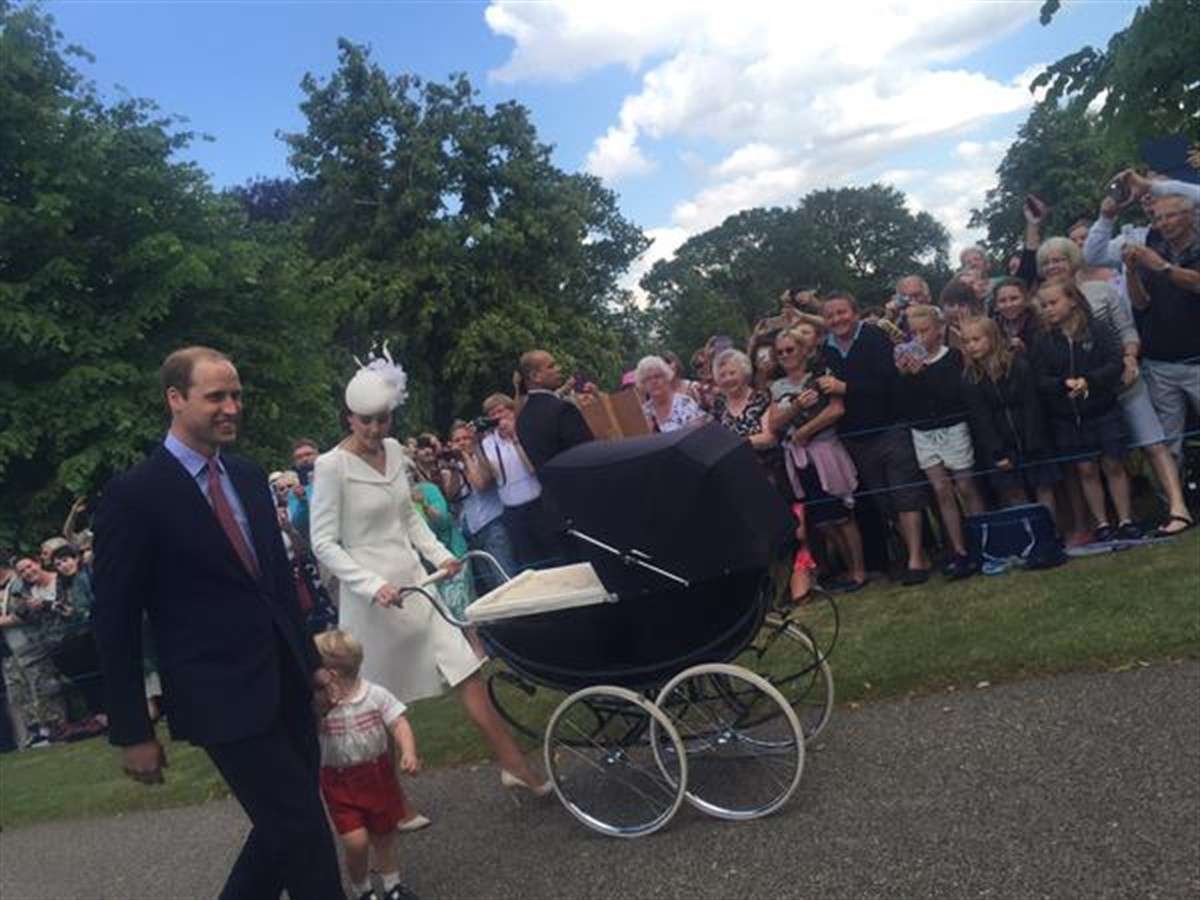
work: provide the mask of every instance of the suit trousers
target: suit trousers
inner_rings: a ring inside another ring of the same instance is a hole
[[[285,887],[291,900],[326,900],[343,896],[337,853],[319,793],[320,754],[310,690],[292,664],[286,648],[280,642],[281,696],[277,718],[266,734],[204,748],[251,821],[252,828],[221,893],[219,900],[278,900]]]

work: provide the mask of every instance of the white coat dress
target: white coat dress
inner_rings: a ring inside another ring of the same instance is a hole
[[[442,693],[446,685],[456,685],[478,669],[481,663],[460,631],[443,620],[426,599],[415,593],[405,596],[402,608],[376,606],[371,599],[386,582],[399,587],[414,585],[426,575],[417,553],[437,567],[454,556],[437,540],[412,501],[407,459],[399,442],[389,438],[383,441],[386,464],[382,474],[358,456],[338,447],[320,456],[315,464],[310,512],[311,543],[316,557],[340,582],[339,627],[359,640],[364,647],[363,677],[388,689],[405,703]]]

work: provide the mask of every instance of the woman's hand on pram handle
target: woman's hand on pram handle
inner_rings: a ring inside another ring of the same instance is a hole
[[[377,605],[385,607],[394,606],[400,607],[403,603],[402,592],[398,587],[389,583],[386,583],[376,591],[372,602]]]
[[[428,574],[418,583],[417,587],[425,587],[456,575],[463,569],[463,562],[455,558],[451,558],[444,562],[433,572]]]

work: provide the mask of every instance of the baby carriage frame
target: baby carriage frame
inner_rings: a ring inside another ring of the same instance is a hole
[[[545,768],[560,801],[578,821],[605,835],[629,838],[650,834],[667,824],[685,801],[707,814],[729,820],[755,819],[780,809],[795,792],[804,769],[805,747],[827,723],[833,703],[833,679],[823,650],[805,629],[772,611],[774,594],[768,572],[782,530],[791,526],[787,511],[761,476],[748,448],[715,425],[684,435],[664,435],[579,447],[551,461],[543,481],[570,519],[567,529],[586,561],[510,578],[491,555],[473,550],[466,558],[492,568],[502,584],[458,615],[444,603],[435,586],[441,572],[403,592],[423,594],[449,624],[476,629],[487,649],[507,667],[491,674],[487,687],[500,714],[518,731],[541,742]],[[686,497],[700,495],[729,521],[714,534],[719,556],[691,541],[681,567],[671,545],[643,535],[636,545],[614,546],[613,529],[588,514],[595,509],[595,496],[573,494],[566,484],[584,484],[604,492],[629,481],[646,485],[646,461],[661,476],[664,455],[674,468],[692,460],[690,485],[674,497],[675,514],[688,514]],[[727,508],[721,500],[730,484],[738,489],[739,503]],[[544,694],[561,697],[545,724]]]

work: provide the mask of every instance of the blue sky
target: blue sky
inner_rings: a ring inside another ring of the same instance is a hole
[[[668,0],[506,4],[475,2],[272,2],[61,0],[46,4],[67,39],[92,51],[97,62],[79,64],[106,94],[120,89],[155,101],[216,140],[196,143],[190,153],[220,187],[287,172],[285,148],[274,132],[302,129],[299,82],[306,70],[322,76],[334,69],[338,36],[371,45],[374,58],[391,72],[409,70],[434,81],[464,70],[489,104],[514,99],[529,107],[542,139],[554,145],[559,166],[595,172],[618,192],[624,212],[657,240],[638,272],[686,238],[749,206],[793,203],[810,189],[888,179],[907,192],[914,208],[928,209],[949,227],[957,245],[970,241],[965,217],[992,183],[995,166],[1029,108],[1028,81],[1040,66],[1088,43],[1101,46],[1130,20],[1135,3],[1070,1],[1048,29],[1037,24],[1038,3],[894,2],[861,0],[819,5]]]

